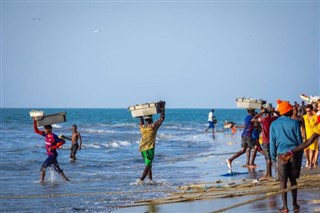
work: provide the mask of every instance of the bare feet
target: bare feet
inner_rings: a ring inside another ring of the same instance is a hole
[[[289,209],[284,207],[280,209],[277,211],[280,213],[288,213],[289,211]]]
[[[231,170],[232,168],[232,164],[231,166],[232,161],[230,159],[226,159],[227,164],[229,169]]]
[[[270,180],[273,178],[270,176],[264,176],[258,179],[261,181]]]

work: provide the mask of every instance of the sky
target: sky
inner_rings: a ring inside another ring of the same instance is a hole
[[[320,95],[320,1],[120,1],[49,1],[29,1],[1,0],[1,108],[125,108],[132,105],[165,100],[167,108],[236,108],[236,98],[247,97],[266,100],[274,104],[277,99],[301,102],[299,94]]]

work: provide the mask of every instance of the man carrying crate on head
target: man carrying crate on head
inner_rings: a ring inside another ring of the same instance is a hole
[[[152,177],[152,164],[154,157],[155,146],[156,136],[158,130],[165,118],[165,102],[160,102],[160,116],[158,120],[157,121],[153,123],[152,115],[140,116],[140,131],[142,135],[142,137],[140,143],[139,150],[141,153],[145,163],[145,168],[140,179],[137,179],[137,183],[138,185],[142,185],[145,178],[148,174],[148,176],[151,182],[153,182]]]

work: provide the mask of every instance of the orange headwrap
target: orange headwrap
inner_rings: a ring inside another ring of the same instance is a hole
[[[292,110],[293,108],[291,104],[285,101],[277,100],[278,106],[278,110],[281,116],[282,115],[283,115]]]

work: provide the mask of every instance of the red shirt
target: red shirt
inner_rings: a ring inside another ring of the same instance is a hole
[[[262,142],[268,144],[270,140],[269,134],[270,130],[270,126],[272,122],[278,118],[279,117],[274,116],[270,117],[272,116],[268,116],[260,118],[259,119],[259,120],[262,125]]]
[[[59,138],[58,137],[58,136],[53,133],[44,134],[46,133],[42,131],[37,128],[37,125],[35,120],[34,122],[34,129],[35,133],[36,133],[45,137],[45,141],[47,154],[49,156],[51,155],[58,156],[56,149],[57,148],[65,143],[64,141]],[[50,147],[50,151],[49,149]]]

